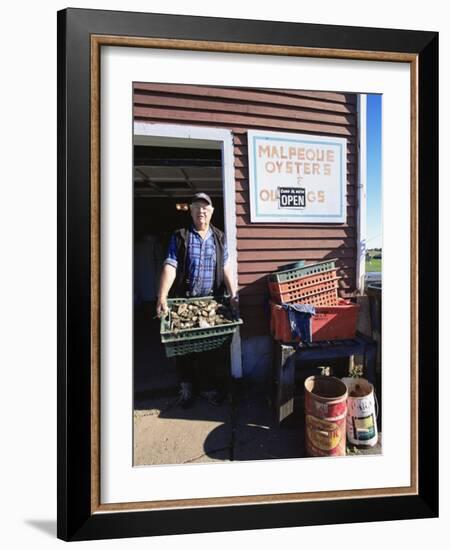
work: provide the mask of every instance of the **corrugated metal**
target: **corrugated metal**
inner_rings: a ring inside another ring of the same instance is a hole
[[[230,129],[234,137],[238,269],[242,315],[246,320],[244,334],[259,334],[268,332],[267,316],[262,314],[267,307],[266,274],[286,263],[301,259],[311,262],[336,257],[342,279],[339,284],[342,297],[355,290],[356,268],[356,217],[357,131],[356,95],[339,93],[206,87],[202,86],[135,83],[134,114],[136,120],[156,122],[220,127]],[[347,137],[347,224],[258,224],[250,223],[247,134],[247,129],[269,129],[273,131],[296,132],[343,137]]]

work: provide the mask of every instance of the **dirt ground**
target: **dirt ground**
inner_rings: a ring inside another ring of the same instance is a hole
[[[231,461],[260,460],[304,457],[304,421],[303,400],[301,396],[296,396],[294,403],[294,412],[279,425],[276,421],[271,401],[262,393],[238,383],[233,387],[234,393],[219,406],[213,406],[200,398],[196,400],[191,408],[185,410],[176,404],[176,395],[154,398],[140,404],[140,408],[134,411],[134,465],[179,464]],[[381,453],[381,434],[377,445],[372,448],[358,448],[348,445],[347,453],[353,455]]]

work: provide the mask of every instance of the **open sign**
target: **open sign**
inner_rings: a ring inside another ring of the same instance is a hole
[[[306,204],[306,193],[305,188],[293,187],[278,187],[279,201],[279,208],[304,208]]]

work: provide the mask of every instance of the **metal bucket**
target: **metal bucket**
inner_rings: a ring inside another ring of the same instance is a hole
[[[311,376],[304,381],[305,392],[305,439],[306,455],[311,456],[344,456],[346,452],[346,426],[347,404],[347,387],[340,379],[330,376]]]
[[[347,437],[348,441],[355,445],[373,446],[378,442],[377,420],[377,404],[373,386],[366,380],[362,378],[343,378],[342,381],[346,384],[348,392],[347,407]]]

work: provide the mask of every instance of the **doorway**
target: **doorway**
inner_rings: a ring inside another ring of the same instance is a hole
[[[190,224],[189,201],[196,192],[204,192],[211,196],[214,207],[212,223],[225,232],[232,264],[236,278],[237,272],[234,185],[226,187],[226,178],[233,174],[226,163],[233,165],[231,132],[223,130],[210,129],[205,140],[205,128],[193,128],[142,123],[135,123],[133,182],[134,206],[133,226],[134,238],[134,376],[135,394],[138,400],[140,392],[167,390],[177,384],[173,364],[166,358],[159,334],[159,320],[154,317],[160,275],[170,237],[174,230]],[[231,350],[232,375],[240,378],[242,371],[239,334],[233,340]]]

